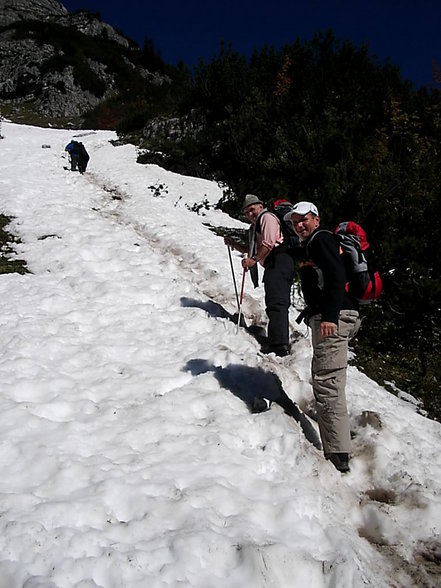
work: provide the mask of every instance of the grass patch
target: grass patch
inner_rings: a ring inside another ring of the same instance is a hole
[[[39,114],[34,110],[34,106],[32,101],[17,104],[4,101],[0,101],[0,112],[3,117],[10,120],[14,123],[19,124],[23,124],[45,128],[67,129],[71,127],[75,128],[81,128],[82,121],[81,117],[46,117]]]
[[[372,350],[369,340],[365,340],[360,330],[359,336],[352,344],[356,354],[354,362],[357,367],[373,380],[393,394],[398,395],[399,390],[408,393],[421,402],[421,407],[426,412],[428,417],[441,423],[441,384],[439,380],[438,355],[436,348],[431,352],[424,352],[424,361],[421,360],[421,351],[415,346],[410,345],[404,350],[395,349],[391,352],[380,352]],[[420,413],[425,414],[419,408]]]
[[[7,231],[7,225],[11,222],[11,218],[4,215],[0,215],[0,274],[15,273],[24,274],[29,273],[25,261],[16,259],[10,259],[10,255],[14,254],[12,244],[20,242],[18,239]]]

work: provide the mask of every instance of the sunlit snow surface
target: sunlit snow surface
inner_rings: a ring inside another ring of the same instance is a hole
[[[206,226],[245,227],[214,208],[223,191],[214,183],[170,173],[158,167],[137,165],[135,146],[112,146],[113,133],[49,130],[3,123],[0,145],[0,213],[15,217],[9,229],[22,240],[16,247],[17,256],[28,261],[29,275],[0,275],[0,387],[0,588],[153,588],[172,587],[227,588],[382,587],[439,586],[441,499],[440,425],[418,414],[415,405],[392,395],[350,366],[347,393],[354,440],[350,474],[341,476],[316,448],[317,426],[311,416],[312,396],[309,380],[310,342],[304,327],[295,325],[296,309],[291,310],[293,353],[288,359],[260,356],[258,343],[251,333],[229,320],[238,311],[229,260],[223,240]],[[285,414],[277,404],[259,415],[249,411],[253,396],[276,397],[279,383],[298,408],[298,418]],[[265,325],[263,290],[246,281],[243,311],[247,324]],[[83,141],[92,158],[85,176],[69,171],[63,148],[74,136]],[[235,280],[241,282],[240,256],[234,252]]]

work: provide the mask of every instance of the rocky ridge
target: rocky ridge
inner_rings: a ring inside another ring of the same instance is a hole
[[[59,2],[55,0],[0,0],[0,27],[22,20],[42,20],[50,18],[56,18],[68,15],[67,9]]]
[[[53,38],[50,25],[66,27],[66,39],[75,32],[100,43],[114,43],[120,48],[121,58],[127,70],[139,70],[139,75],[152,81],[156,77],[146,70],[142,70],[131,57],[139,48],[131,46],[127,38],[117,32],[111,25],[102,22],[89,12],[77,12],[71,15],[62,4],[55,0],[0,0],[0,101],[13,109],[25,104],[39,115],[50,117],[77,117],[118,92],[116,75],[109,64],[85,55],[81,64],[74,63],[74,57],[71,52]],[[79,69],[87,82],[79,80]]]

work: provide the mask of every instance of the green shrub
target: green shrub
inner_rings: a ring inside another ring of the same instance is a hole
[[[11,218],[4,215],[0,215],[0,274],[11,273],[16,273],[23,274],[28,273],[26,266],[26,262],[23,260],[17,259],[13,257],[14,252],[12,244],[18,242],[18,239],[12,235],[7,230],[7,225],[11,222]]]

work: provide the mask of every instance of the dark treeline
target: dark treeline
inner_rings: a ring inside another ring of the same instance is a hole
[[[340,42],[329,31],[303,43],[298,41],[280,50],[265,48],[248,59],[226,46],[208,63],[199,63],[189,84],[176,103],[176,113],[195,123],[178,137],[160,133],[148,142],[148,148],[167,154],[158,156],[151,152],[139,161],[153,161],[180,172],[213,178],[228,186],[220,207],[234,215],[239,215],[239,204],[246,192],[255,192],[266,200],[285,197],[293,201],[307,199],[315,202],[321,212],[322,222],[331,228],[341,220],[357,220],[366,229],[375,250],[384,279],[384,294],[380,303],[364,311],[367,316],[357,344],[358,361],[368,374],[382,383],[388,381],[422,399],[431,417],[441,417],[441,376],[439,367],[441,319],[441,205],[440,192],[441,170],[441,87],[435,74],[433,87],[416,89],[411,83],[402,79],[398,68],[388,63],[381,64],[369,54],[367,47],[356,47],[349,41]]]

